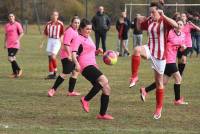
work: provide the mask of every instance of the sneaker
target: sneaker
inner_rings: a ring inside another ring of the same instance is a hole
[[[48,96],[51,97],[53,97],[55,95],[56,91],[54,89],[50,89],[48,92]]]
[[[161,114],[162,108],[157,108],[155,114],[154,112],[153,118],[157,120],[157,119],[161,118]]]
[[[147,95],[147,93],[144,87],[141,87],[140,89],[141,99],[144,103],[145,101],[145,99]]]
[[[95,117],[98,119],[109,120],[113,120],[115,118],[113,117],[112,116],[107,114],[103,115],[100,115],[100,114]]]
[[[22,69],[21,69],[17,71],[17,73],[16,77],[18,77],[22,76],[22,72],[23,74]]]
[[[86,97],[81,97],[81,103],[84,110],[84,111],[88,113],[89,111],[89,102],[83,99]]]
[[[78,92],[72,91],[74,92],[69,92],[68,91],[67,96],[78,96],[82,95]]]
[[[49,75],[45,78],[46,80],[51,79],[56,79],[56,75],[52,74]]]
[[[130,83],[129,88],[133,87],[133,85],[134,87],[137,81],[138,81],[138,77],[135,77],[130,79]]]
[[[177,100],[174,100],[174,104],[177,105],[188,105],[188,102],[185,102],[183,97],[180,98],[180,99],[176,101]]]

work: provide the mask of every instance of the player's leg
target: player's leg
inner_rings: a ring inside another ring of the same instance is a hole
[[[110,115],[106,114],[109,102],[109,98],[111,90],[108,80],[105,75],[101,75],[98,79],[97,81],[98,81],[103,88],[102,89],[103,91],[101,97],[101,101],[100,112],[98,116],[96,117],[99,119],[115,119]]]
[[[77,78],[79,74],[80,73],[75,70],[73,70],[72,73],[71,77],[69,79],[69,84],[68,91],[67,95],[70,96],[78,96],[81,94],[78,92],[74,91],[77,79]]]
[[[16,60],[16,56],[18,49],[13,48],[9,48],[11,49],[8,49],[8,59],[10,62],[12,67],[13,73],[14,75],[12,76],[16,77],[20,77],[22,75],[22,71],[18,64]]]
[[[154,119],[158,119],[162,116],[161,115],[163,104],[164,90],[163,79],[163,74],[161,74],[156,71],[154,71],[155,75],[156,87],[156,109],[154,115]]]
[[[172,75],[175,81],[174,88],[175,99],[174,102],[175,105],[179,105],[188,104],[188,103],[184,101],[184,98],[180,96],[180,89],[182,78],[178,70],[177,72],[176,72]]]
[[[186,58],[187,54],[188,48],[186,49],[182,52],[178,51],[177,58],[178,56],[178,70],[179,70],[181,77],[183,74],[183,72],[185,68],[187,57]]]
[[[140,63],[141,57],[143,57],[147,59],[148,59],[150,54],[149,50],[147,46],[136,46],[133,50],[131,65],[132,73],[130,81],[130,85],[129,86],[130,88],[134,86],[138,80],[138,74]]]
[[[145,102],[146,98],[146,97],[148,94],[148,92],[150,92],[156,89],[156,82],[153,82],[153,83],[146,87],[141,87],[140,90],[140,96],[142,101]],[[170,77],[166,75],[162,76],[164,77],[163,80],[163,84],[166,85],[167,84]]]
[[[90,81],[93,86],[86,96],[83,96],[81,99],[82,106],[85,111],[88,112],[89,112],[89,102],[102,88],[102,87],[97,81],[97,80],[102,74],[97,68],[92,65],[91,66],[87,66],[82,72],[82,75],[89,81]]]
[[[74,63],[66,58],[61,60],[63,69],[63,72],[59,75],[54,83],[54,84],[50,90],[49,88],[48,95],[50,97],[54,96],[54,95],[56,92],[58,88],[63,82],[66,78],[68,73],[69,75],[74,69]]]

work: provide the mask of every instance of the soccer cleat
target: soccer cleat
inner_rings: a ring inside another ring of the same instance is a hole
[[[16,77],[18,77],[22,76],[23,71],[21,70],[23,69],[21,69],[17,71],[17,73]]]
[[[154,113],[153,118],[157,120],[157,119],[161,118],[162,107],[160,108],[156,108],[156,112]]]
[[[147,95],[147,93],[144,87],[141,87],[140,89],[141,99],[144,103],[145,101],[145,99]]]
[[[51,97],[53,97],[55,95],[56,91],[54,89],[50,89],[48,92],[48,96]]]
[[[113,117],[112,116],[107,114],[103,115],[100,115],[100,114],[95,117],[98,119],[109,120],[113,120],[115,118]]]
[[[52,79],[56,79],[56,75],[52,74],[48,75],[45,79],[45,80]]]
[[[183,97],[182,97],[178,100],[174,100],[174,104],[177,105],[188,105],[188,102],[185,102]]]
[[[82,95],[78,92],[72,91],[74,92],[69,92],[68,91],[67,96],[78,96]]]
[[[83,99],[86,97],[81,97],[81,103],[84,110],[84,111],[88,113],[89,111],[89,102]]]
[[[138,81],[138,77],[137,76],[135,77],[130,79],[130,83],[129,88],[133,87],[133,85],[134,87],[137,81]]]

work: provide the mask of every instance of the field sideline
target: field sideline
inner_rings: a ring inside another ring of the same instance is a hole
[[[173,102],[174,98],[173,87],[173,83],[172,79],[167,86],[165,92],[164,109],[160,120],[153,120],[153,114],[155,106],[155,97],[154,92],[149,94],[146,102],[144,103],[140,100],[139,93],[139,88],[151,83],[153,79],[153,73],[149,66],[151,65],[146,61],[142,61],[139,74],[140,80],[134,88],[130,89],[128,88],[130,72],[130,57],[120,57],[117,64],[113,66],[108,66],[103,63],[101,55],[96,58],[103,73],[108,77],[112,90],[108,112],[116,118],[111,121],[100,121],[95,118],[99,110],[100,94],[93,99],[90,104],[91,108],[90,113],[85,113],[82,109],[80,103],[80,97],[66,97],[66,90],[68,86],[68,81],[66,80],[59,89],[55,97],[51,98],[47,97],[47,91],[52,85],[54,81],[50,80],[44,80],[44,78],[47,74],[48,64],[45,48],[41,49],[39,47],[41,39],[36,26],[29,26],[28,34],[23,37],[21,44],[22,48],[18,54],[18,61],[22,68],[24,73],[23,77],[18,79],[12,79],[7,77],[11,72],[10,64],[7,60],[7,51],[3,49],[3,27],[0,25],[0,40],[1,44],[0,49],[0,133],[3,134],[95,134],[123,134],[144,133],[161,134],[159,133],[198,134],[200,131],[200,63],[200,58],[188,58],[188,62],[183,79],[181,93],[190,104],[186,106],[174,106]],[[91,87],[89,83],[81,76],[78,80],[76,89],[85,95]],[[107,45],[109,49],[115,50],[116,40],[117,35],[114,29],[108,34],[107,41]],[[132,36],[129,42],[130,50],[132,47]],[[61,64],[59,60],[59,68]]]

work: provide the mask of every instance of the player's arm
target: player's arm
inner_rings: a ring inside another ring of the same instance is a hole
[[[196,25],[190,21],[189,22],[194,28],[195,29],[198,31],[200,31],[200,27]]]
[[[72,60],[75,64],[75,67],[76,71],[80,72],[78,71],[80,71],[80,67],[79,63],[77,59],[77,53],[78,52],[74,51],[72,53]]]
[[[41,48],[43,48],[44,43],[47,39],[48,36],[47,25],[46,25],[44,30],[41,42],[40,47]]]
[[[64,48],[68,54],[68,59],[72,61],[72,54],[69,46],[71,45],[65,44],[64,43]]]
[[[177,28],[178,28],[178,24],[176,23],[177,22],[172,19],[168,17],[164,14],[163,10],[159,10],[159,12],[161,15],[161,17],[162,15],[166,22],[167,21],[172,27]]]
[[[42,42],[41,40],[40,48],[43,48],[44,44],[44,43],[47,39],[47,35],[44,34],[42,37]]]
[[[21,33],[20,34],[18,38],[19,42],[20,41],[24,34],[23,32]]]

